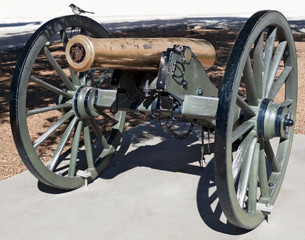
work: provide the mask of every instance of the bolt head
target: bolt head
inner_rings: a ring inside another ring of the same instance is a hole
[[[287,119],[289,118],[285,119],[284,126],[289,127],[293,126],[294,125],[294,121],[291,119]]]
[[[201,96],[202,94],[203,96],[203,91],[200,87],[197,91],[197,94]]]

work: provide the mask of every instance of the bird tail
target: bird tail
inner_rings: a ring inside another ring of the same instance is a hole
[[[96,14],[94,12],[86,11],[85,12],[85,13]]]

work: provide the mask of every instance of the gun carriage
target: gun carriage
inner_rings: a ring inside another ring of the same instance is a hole
[[[93,181],[105,169],[118,147],[124,126],[126,112],[141,114],[151,114],[157,118],[168,118],[179,117],[193,124],[215,128],[215,178],[220,204],[228,220],[237,227],[251,229],[259,225],[272,209],[284,178],[292,143],[297,100],[297,68],[296,53],[293,37],[289,26],[284,16],[277,11],[262,11],[253,15],[242,28],[232,49],[220,91],[215,87],[206,74],[206,70],[213,65],[215,58],[215,51],[212,45],[205,40],[180,38],[111,38],[103,27],[91,19],[80,16],[67,16],[51,20],[39,28],[28,41],[19,57],[12,82],[10,100],[11,122],[14,139],[23,162],[36,178],[42,182],[53,187],[65,189],[73,189],[83,186],[86,181]],[[40,118],[42,127],[32,126],[30,121],[34,117]],[[44,113],[55,113],[47,119],[43,119]],[[49,142],[56,142],[55,147],[48,146]],[[47,65],[56,71],[49,71]]]

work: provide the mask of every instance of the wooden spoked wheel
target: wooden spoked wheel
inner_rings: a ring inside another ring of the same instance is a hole
[[[108,37],[107,31],[96,22],[86,17],[78,16],[66,16],[49,21],[39,28],[28,41],[19,57],[14,74],[11,88],[10,107],[11,122],[14,139],[20,155],[27,168],[42,182],[53,187],[64,189],[73,189],[84,185],[86,181],[93,181],[108,164],[119,143],[124,125],[125,113],[120,111],[114,114],[106,110],[99,113],[86,109],[85,103],[93,88],[110,88],[108,76],[111,70],[92,69],[79,73],[69,68],[65,58],[65,47],[69,39],[78,33],[94,37]]]
[[[225,215],[232,224],[240,228],[253,229],[263,221],[267,213],[271,211],[277,197],[283,181],[289,157],[292,143],[297,100],[297,69],[296,52],[293,37],[287,21],[278,11],[263,11],[255,14],[246,22],[237,39],[229,58],[222,85],[217,113],[215,144],[215,177],[220,204]]]

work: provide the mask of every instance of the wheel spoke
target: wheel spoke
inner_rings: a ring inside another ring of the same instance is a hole
[[[73,84],[76,86],[80,86],[80,83],[77,72],[74,70],[69,66],[69,68]],[[69,40],[68,37],[66,30],[67,29],[62,29],[64,30],[60,31],[62,41],[64,49],[66,49],[66,46]]]
[[[66,144],[66,143],[70,136],[72,131],[78,120],[78,118],[76,115],[71,122],[70,122],[68,126],[64,132],[56,149],[50,163],[49,162],[48,168],[52,171],[54,171],[56,166],[57,166],[60,156],[61,153]]]
[[[269,140],[265,140],[267,141],[264,141],[264,147],[267,158],[271,166],[272,170],[272,171],[276,172],[280,172],[280,169],[279,164],[276,158],[275,157],[271,144]]]
[[[81,85],[86,85],[86,72],[80,72],[79,75],[79,80]]]
[[[115,152],[115,148],[112,146],[111,146],[107,149],[103,149],[103,150],[99,157],[101,159]]]
[[[252,117],[256,115],[254,111],[250,105],[246,102],[238,95],[237,97],[236,104],[247,114]]]
[[[69,32],[66,34],[70,34],[69,35],[68,39],[69,37],[70,39],[74,36],[78,34],[77,32],[75,35],[73,34],[76,30],[75,31],[76,27],[75,26],[71,26],[73,27],[69,28]],[[67,29],[68,31],[68,28]]]
[[[234,124],[238,122],[241,116],[241,111],[242,113],[240,106],[239,108],[236,104],[234,111],[233,124],[234,122]]]
[[[98,139],[102,144],[102,145],[105,149],[109,149],[110,147],[110,146],[104,136],[101,132],[97,123],[96,124],[96,120],[92,118],[89,119],[91,126],[92,124],[93,129],[95,132],[98,138]]]
[[[277,94],[284,83],[285,83],[289,76],[292,70],[292,67],[290,66],[285,66],[284,70],[281,73],[278,78],[273,84],[268,96],[267,97],[271,99],[274,99]]]
[[[75,176],[76,164],[78,152],[79,148],[80,136],[82,130],[83,122],[81,121],[79,121],[75,132],[72,144],[72,148],[71,152],[69,168],[68,172],[68,176],[72,177]]]
[[[235,129],[234,130],[232,134],[232,143],[233,143],[238,139],[244,135],[244,134],[253,129],[255,125],[253,121],[246,121],[244,122],[239,126]]]
[[[88,35],[88,33],[87,28],[83,27],[82,29],[81,27],[81,34],[84,35]]]
[[[73,84],[76,86],[80,86],[81,85],[79,77],[77,72],[74,70],[69,66],[69,68]]]
[[[106,78],[107,76],[113,72],[113,70],[109,69],[108,69],[104,70],[104,71],[95,82],[93,85],[93,87],[100,87],[100,86]]]
[[[63,44],[64,49],[66,49],[66,46],[69,40],[67,34],[66,29],[64,29],[60,31],[61,39],[61,40]]]
[[[256,43],[253,55],[253,73],[256,85],[257,92],[257,96],[260,100],[261,99],[263,95],[262,91],[263,87],[262,83],[263,61],[263,46],[264,42],[263,40],[264,36],[264,32],[262,32]]]
[[[115,116],[116,119],[125,119],[126,115],[126,112],[124,111],[120,111],[116,113]],[[121,132],[124,126],[124,124],[121,120],[120,122],[117,122],[113,127],[113,129],[121,129],[120,132]]]
[[[71,102],[67,102],[65,103],[52,106],[45,107],[31,110],[27,111],[27,116],[28,116],[41,113],[57,110],[61,109],[70,108],[72,107],[72,103]]]
[[[289,144],[286,144],[289,142],[289,138],[287,139],[280,139],[280,140],[277,153],[276,155],[277,163],[278,161],[279,171],[282,171],[283,165],[285,162],[285,155],[286,155],[289,148]],[[291,131],[291,128],[288,130]]]
[[[94,168],[93,154],[92,149],[90,133],[89,125],[88,127],[87,123],[84,127],[84,137],[85,147],[87,162],[89,170],[90,169]]]
[[[287,45],[287,41],[284,41],[279,43],[275,52],[271,63],[270,70],[268,76],[266,90],[266,96],[268,96],[271,90],[273,84],[281,61],[283,57],[283,55]]]
[[[107,113],[101,111],[101,112],[98,113],[115,124],[119,122],[117,118],[116,120],[116,118],[111,116],[112,115],[108,115]]]
[[[244,163],[241,170],[240,178],[237,191],[237,199],[239,203],[239,204],[243,209],[248,185],[249,181],[250,172],[253,158],[254,158],[254,153],[256,146],[257,139],[255,138],[254,138],[251,143],[247,157],[244,161]]]
[[[91,68],[90,70],[89,68],[86,79],[86,84],[87,86],[91,86],[92,84],[93,79],[95,74],[95,69]]]
[[[31,80],[36,83],[45,88],[53,92],[64,96],[70,99],[74,98],[73,97],[72,95],[52,85],[38,78],[33,76],[32,74],[30,77],[30,81]]]
[[[259,179],[261,194],[261,199],[263,199],[265,200],[270,198],[270,194],[269,190],[267,172],[266,163],[265,152],[263,147],[264,143],[262,141],[260,145],[259,162]]]
[[[293,101],[294,100],[288,99],[278,105],[282,106],[280,107],[290,107],[292,105]]]
[[[277,28],[275,27],[270,34],[267,39],[265,47],[263,63],[263,89],[263,96],[266,96],[266,90],[268,78],[270,66],[271,61],[273,53],[275,40],[277,32]]]
[[[250,132],[247,136],[241,143],[238,148],[237,153],[232,163],[232,169],[233,179],[234,183],[235,183],[237,179],[240,172],[241,168],[243,164],[244,159],[245,159],[249,149],[251,143],[255,135],[253,132]]]
[[[254,78],[253,71],[251,63],[250,56],[249,56],[246,62],[244,70],[244,79],[246,86],[247,96],[247,100],[250,105],[254,105],[256,106],[258,105],[258,101],[256,89]]]
[[[258,177],[258,173],[260,153],[260,147],[258,143],[256,143],[253,157],[249,179],[248,199],[248,212],[253,213],[257,212],[256,211],[257,195]]]
[[[74,112],[72,111],[70,111],[65,114],[57,121],[44,133],[33,143],[33,148],[35,149],[40,145],[50,136],[66,121],[74,115]]]
[[[66,75],[58,63],[49,50],[46,46],[42,49],[44,49],[44,53],[50,63],[59,76],[65,84],[68,89],[71,90],[75,90],[75,88],[71,81],[70,80]]]

